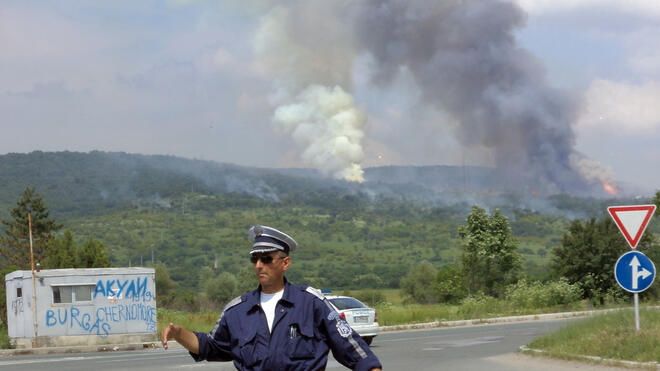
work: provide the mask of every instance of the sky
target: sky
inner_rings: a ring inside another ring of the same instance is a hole
[[[210,1],[2,1],[0,5],[0,154],[38,151],[122,151],[131,153],[162,154],[259,167],[314,167],[340,179],[359,180],[364,167],[391,165],[464,165],[501,166],[522,155],[520,166],[526,169],[557,161],[583,175],[616,184],[636,184],[648,190],[660,189],[660,50],[656,42],[660,29],[660,2],[638,0],[513,0],[488,11],[480,1],[466,1],[477,5],[446,7],[438,5],[398,6],[395,0],[384,1],[392,8],[384,9],[372,1],[355,2],[238,0]],[[528,121],[506,127],[516,114],[542,122],[530,131],[542,131],[544,135],[518,135]],[[472,42],[498,63],[476,56],[477,63],[459,69],[448,62],[455,54],[459,65],[470,61]],[[564,172],[534,170],[562,188]],[[491,71],[510,76],[485,83],[471,81],[477,79],[489,80]],[[478,125],[505,111],[487,131]],[[564,126],[549,128],[555,120],[566,122]],[[471,89],[462,89],[469,80]]]

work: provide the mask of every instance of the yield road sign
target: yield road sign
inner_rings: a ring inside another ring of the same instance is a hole
[[[635,205],[631,206],[614,206],[608,207],[608,212],[632,249],[636,248],[656,208],[656,205]]]
[[[615,277],[619,285],[625,290],[634,293],[645,291],[653,283],[655,276],[655,267],[652,261],[639,251],[629,251],[621,256],[617,261],[615,267]]]

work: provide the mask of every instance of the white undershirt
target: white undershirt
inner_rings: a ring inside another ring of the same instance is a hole
[[[261,292],[261,296],[260,300],[261,306],[266,316],[267,321],[268,325],[269,331],[272,331],[272,327],[274,319],[276,306],[279,300],[282,298],[284,290],[282,289],[281,291],[274,293],[270,294]]]

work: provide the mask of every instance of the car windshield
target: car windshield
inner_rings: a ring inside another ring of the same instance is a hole
[[[348,297],[344,298],[335,298],[329,299],[332,304],[338,309],[341,310],[357,308],[365,308],[366,306],[362,303],[356,299]]]

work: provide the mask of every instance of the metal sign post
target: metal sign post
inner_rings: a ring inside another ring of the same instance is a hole
[[[640,329],[639,312],[639,308],[638,293],[634,293],[634,305],[635,317],[636,331],[639,331]]]

